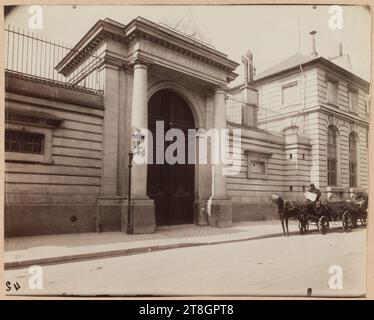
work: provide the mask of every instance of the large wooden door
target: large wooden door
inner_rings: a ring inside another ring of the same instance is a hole
[[[148,127],[153,135],[153,144],[152,148],[154,164],[148,164],[147,183],[147,193],[150,198],[154,199],[156,210],[156,222],[158,226],[167,225],[193,223],[194,182],[194,164],[188,164],[188,153],[187,130],[195,127],[192,113],[188,105],[182,97],[172,91],[166,90],[161,90],[154,94],[149,101],[148,110]],[[156,121],[164,121],[164,131],[163,138],[166,131],[173,128],[181,129],[185,134],[185,164],[155,164],[156,152],[164,152],[173,141],[169,142],[161,142],[156,139]]]

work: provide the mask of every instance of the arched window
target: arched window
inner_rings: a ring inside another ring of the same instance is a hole
[[[352,131],[349,136],[349,186],[353,188],[358,186],[357,185],[357,141],[356,136]]]
[[[337,131],[335,127],[333,126],[329,126],[328,130],[327,143],[327,176],[328,184],[329,186],[333,186],[337,185]]]

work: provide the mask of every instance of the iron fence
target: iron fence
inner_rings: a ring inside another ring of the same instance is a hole
[[[55,66],[70,52],[74,49],[60,41],[51,40],[44,36],[24,31],[17,28],[8,26],[5,30],[4,42],[5,48],[5,69],[7,72],[30,76],[35,78],[49,80],[58,83],[62,83],[77,87],[89,89],[101,92],[103,91],[103,85],[102,76],[98,70],[98,66],[100,62],[100,57],[93,55],[87,55],[85,61],[80,65],[69,76],[65,76],[57,72]]]
[[[231,97],[233,96],[228,96],[226,100],[226,121],[233,123],[243,125],[245,124],[245,116],[246,112],[245,108],[250,108],[250,106],[245,102],[238,99]],[[282,114],[280,113],[260,106],[257,113],[258,121],[259,126],[264,129],[268,129],[268,121],[275,117],[276,117]]]
[[[273,110],[266,108],[265,108],[260,105],[259,109],[258,110],[258,123],[260,127],[266,130],[271,129],[269,126],[270,121],[282,115],[282,114]]]
[[[246,108],[246,103],[228,96],[226,100],[226,120],[229,122],[237,124],[243,124],[243,113],[245,106]]]

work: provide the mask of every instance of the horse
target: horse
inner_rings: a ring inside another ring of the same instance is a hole
[[[299,216],[304,210],[304,204],[301,202],[286,200],[284,200],[281,196],[274,194],[271,197],[271,203],[276,205],[277,206],[277,210],[281,223],[283,231],[283,236],[289,236],[288,222],[289,218]]]

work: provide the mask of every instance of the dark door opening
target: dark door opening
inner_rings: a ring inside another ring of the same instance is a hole
[[[151,97],[148,106],[148,127],[153,135],[153,144],[152,149],[154,164],[148,164],[147,183],[147,193],[150,198],[154,199],[156,212],[156,222],[158,226],[193,223],[194,183],[194,164],[188,164],[188,152],[187,131],[194,128],[194,119],[190,108],[184,99],[172,91],[166,90],[160,90]],[[156,139],[156,121],[164,121],[164,131],[163,138],[168,130],[174,128],[180,129],[184,132],[185,148],[185,164],[155,164],[156,152],[164,152],[176,139],[171,142],[164,142],[164,148],[160,142]]]

